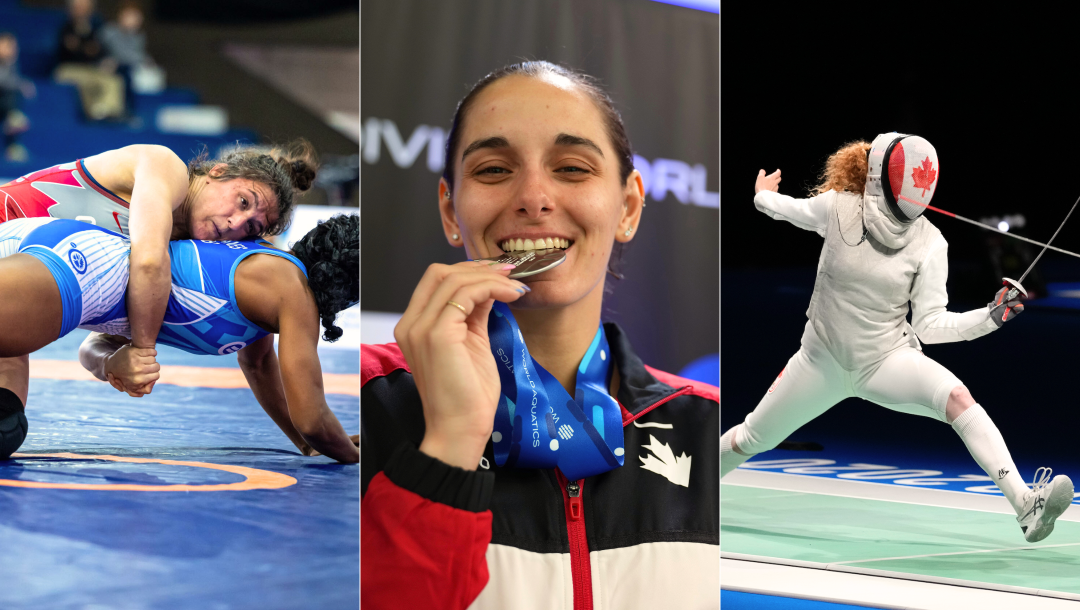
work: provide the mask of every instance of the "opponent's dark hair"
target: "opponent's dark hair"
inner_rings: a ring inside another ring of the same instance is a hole
[[[582,72],[546,61],[527,61],[508,65],[487,75],[477,82],[459,102],[456,108],[446,142],[443,177],[453,192],[454,184],[455,153],[460,143],[460,136],[466,115],[478,94],[496,81],[509,76],[519,75],[540,78],[553,75],[565,78],[590,98],[601,112],[608,137],[615,151],[619,167],[620,183],[624,185],[634,169],[633,150],[622,119],[611,98],[601,86],[598,79]],[[617,279],[624,279],[619,269],[625,244],[616,241],[609,261],[608,272]]]
[[[603,116],[607,134],[616,153],[620,171],[620,181],[624,185],[634,168],[632,147],[620,114],[616,109],[613,101],[600,85],[598,79],[587,74],[547,61],[527,61],[509,65],[490,73],[477,82],[458,103],[446,142],[444,170],[443,176],[452,190],[454,185],[453,178],[455,159],[454,154],[460,142],[460,134],[466,115],[477,95],[493,83],[508,76],[520,75],[538,78],[549,76],[559,76],[567,79],[592,100]]]
[[[229,180],[237,178],[251,179],[266,185],[273,191],[278,203],[278,218],[264,229],[261,235],[278,235],[285,231],[291,222],[295,193],[307,191],[313,184],[318,168],[318,160],[313,146],[305,140],[299,139],[283,146],[267,147],[240,146],[212,160],[206,147],[188,164],[189,181],[198,176],[208,175],[215,180]],[[209,173],[218,164],[224,164],[228,166],[221,174],[214,176]]]
[[[323,336],[327,341],[335,341],[343,335],[342,329],[334,325],[337,313],[359,301],[359,216],[355,214],[340,214],[320,223],[292,246],[292,252],[306,267],[308,284],[314,294],[322,325],[325,329]]]

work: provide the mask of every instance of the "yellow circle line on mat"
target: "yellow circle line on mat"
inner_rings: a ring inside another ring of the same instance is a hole
[[[54,483],[5,479],[0,479],[0,486],[45,489],[63,489],[105,491],[232,491],[262,489],[279,489],[296,484],[297,480],[290,476],[274,472],[239,466],[214,464],[199,462],[127,457],[107,455],[91,455],[67,453],[35,454],[13,453],[12,458],[48,457],[83,460],[102,460],[132,463],[151,463],[215,469],[245,476],[245,481],[225,484],[192,485],[184,484],[167,485]]]

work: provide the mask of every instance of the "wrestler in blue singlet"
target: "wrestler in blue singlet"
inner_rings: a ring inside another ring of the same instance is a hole
[[[63,307],[62,337],[76,327],[130,337],[130,328],[126,308],[126,293],[129,265],[130,243],[126,237],[90,224],[65,219],[30,218],[12,220],[0,225],[0,258],[16,253],[28,254],[41,260],[54,276],[60,289]],[[169,252],[172,271],[172,288],[164,320],[156,343],[169,345],[194,354],[219,355],[233,353],[270,333],[245,318],[237,305],[233,283],[236,268],[243,259],[254,254],[267,254],[284,258],[297,265],[306,276],[306,268],[298,259],[260,239],[242,242],[189,240],[170,242]]]

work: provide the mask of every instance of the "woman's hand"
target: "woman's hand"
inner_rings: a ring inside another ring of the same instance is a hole
[[[506,277],[513,265],[492,265],[483,261],[462,263],[450,266],[435,264],[430,266],[415,290],[406,311],[395,329],[395,337],[410,368],[422,401],[426,428],[420,450],[449,464],[469,470],[476,470],[492,430],[500,393],[500,378],[490,347],[487,330],[488,317],[494,301],[513,302],[528,290],[524,284]]]
[[[774,192],[778,192],[778,186],[781,180],[781,172],[778,168],[775,172],[766,176],[765,169],[760,169],[755,184],[755,195],[759,192],[766,190]]]
[[[1024,305],[1020,302],[1019,294],[1015,294],[1010,300],[1010,287],[1004,287],[999,289],[994,298],[988,305],[988,312],[995,325],[999,328],[1007,321],[1015,317],[1024,311]]]
[[[149,348],[138,348],[129,344],[120,348],[106,360],[104,370],[108,382],[119,391],[124,392],[133,397],[140,397],[151,392],[154,384],[160,378],[160,365],[156,361],[157,349]]]
[[[318,451],[306,444],[303,444],[300,448],[301,454],[308,457],[315,457],[321,455]],[[350,439],[357,448],[359,448],[360,441],[359,440],[359,435],[351,435]]]

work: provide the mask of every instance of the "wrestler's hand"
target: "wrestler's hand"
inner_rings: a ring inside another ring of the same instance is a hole
[[[514,302],[528,290],[523,283],[507,278],[512,265],[493,265],[480,261],[451,265],[431,265],[419,283],[404,314],[395,329],[395,337],[412,373],[422,401],[426,428],[420,450],[447,463],[469,470],[476,470],[492,430],[500,392],[500,379],[487,334],[488,316],[494,301]],[[459,303],[464,311],[447,302]]]
[[[1006,322],[1023,312],[1024,306],[1020,301],[1019,297],[1010,300],[1006,300],[1009,287],[1002,287],[996,294],[993,301],[988,304],[989,315],[999,329]]]
[[[755,195],[762,190],[766,190],[774,192],[778,192],[778,186],[781,180],[781,172],[778,168],[775,172],[766,176],[765,169],[760,169],[755,184]]]
[[[151,392],[156,382],[151,382],[143,386],[133,387],[126,387],[114,377],[109,375],[106,381],[116,389],[121,392],[124,392],[133,397],[141,397]]]
[[[316,450],[305,443],[300,449],[302,454],[309,457],[320,456],[321,454]],[[358,448],[360,444],[359,435],[351,435],[350,439]]]
[[[129,344],[120,348],[107,359],[105,365],[105,371],[107,379],[111,385],[119,391],[125,392],[134,397],[140,397],[151,392],[154,385],[160,376],[160,366],[156,361],[157,349],[149,348],[137,348]]]

